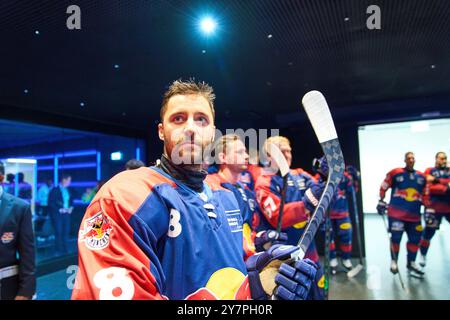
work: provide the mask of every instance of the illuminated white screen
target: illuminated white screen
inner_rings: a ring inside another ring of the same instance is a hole
[[[362,186],[363,206],[364,213],[375,213],[379,197],[379,188],[388,171],[398,167],[404,167],[404,154],[409,151],[414,152],[416,161],[415,169],[423,172],[426,168],[434,166],[435,160],[435,154],[439,151],[445,151],[449,156],[450,150],[450,119],[439,119],[435,120],[429,120],[405,122],[360,126],[358,131]],[[385,196],[388,202],[390,198],[390,192]]]

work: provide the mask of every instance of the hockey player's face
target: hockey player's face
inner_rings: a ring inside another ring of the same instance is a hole
[[[233,172],[242,172],[248,168],[248,164],[249,156],[246,149],[245,145],[241,140],[237,140],[228,144],[226,151],[227,151],[224,160],[224,164],[228,166]]]
[[[447,165],[447,155],[444,153],[439,153],[436,159],[436,166],[441,168],[445,168]]]
[[[289,144],[285,142],[281,142],[278,146],[281,152],[282,152],[286,159],[288,165],[290,168],[292,161],[292,150]]]
[[[164,141],[164,147],[166,155],[176,164],[199,165],[203,163],[202,158],[204,149],[211,143],[214,137],[214,119],[208,102],[203,96],[194,94],[190,95],[177,95],[172,97],[168,102],[167,109],[164,115],[163,123],[158,124],[159,138]]]
[[[407,167],[412,168],[414,167],[415,163],[415,159],[414,154],[408,154],[405,159],[405,163]]]

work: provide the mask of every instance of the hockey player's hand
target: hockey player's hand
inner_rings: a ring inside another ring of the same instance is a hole
[[[379,215],[385,215],[388,207],[387,203],[382,200],[379,200],[378,204],[376,208]]]
[[[323,180],[327,180],[328,174],[328,165],[327,160],[325,156],[320,157],[322,158],[316,159],[318,158],[313,159],[312,170],[314,174],[319,173],[320,175]]]
[[[302,199],[302,200],[304,204],[305,208],[311,212],[314,212],[315,208],[318,204],[320,198],[325,188],[326,182],[321,180],[317,183],[314,184],[314,185],[307,189]]]
[[[273,230],[265,230],[257,233],[254,241],[257,252],[263,251],[269,249],[272,245],[277,244],[282,244],[286,243],[287,239],[287,234],[282,232],[278,233],[277,231]]]
[[[274,245],[268,250],[249,257],[246,262],[249,276],[249,282],[251,293],[253,299],[262,300],[270,298],[284,300],[304,300],[308,298],[310,293],[311,287],[314,283],[318,267],[309,259],[293,261],[291,258],[299,249],[300,247],[283,245]]]
[[[437,220],[435,214],[435,210],[431,208],[426,208],[425,211],[424,218],[426,225],[430,227],[435,226],[437,226]]]

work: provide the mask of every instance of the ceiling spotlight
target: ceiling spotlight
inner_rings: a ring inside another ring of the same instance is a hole
[[[217,24],[215,20],[210,17],[205,17],[207,18],[203,18],[200,23],[200,27],[203,33],[208,34],[206,35],[212,34],[215,30],[217,26]]]
[[[40,33],[39,30],[36,30],[35,33],[37,35],[41,34]]]
[[[434,65],[435,64],[431,65],[431,69],[435,69],[437,67]]]
[[[266,37],[269,39],[270,39],[274,36],[271,34],[270,34]]]
[[[350,18],[349,17],[345,17],[344,20],[345,22],[346,20],[346,22],[350,20]]]
[[[24,92],[26,94],[28,94],[29,90],[28,92],[28,89],[24,89],[23,93]]]
[[[205,54],[206,52],[206,50],[202,50],[202,53]]]
[[[115,69],[119,69],[120,66],[117,64],[115,64],[114,67]]]
[[[83,107],[85,106],[84,102],[80,102],[80,106]]]

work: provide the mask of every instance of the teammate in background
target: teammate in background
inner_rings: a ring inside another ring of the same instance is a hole
[[[282,216],[281,230],[287,234],[288,238],[287,243],[293,245],[297,244],[306,226],[313,209],[309,204],[317,198],[317,192],[311,193],[311,190],[316,190],[318,186],[310,174],[300,168],[296,169],[291,169],[287,179],[287,185],[285,199]],[[283,185],[283,180],[274,161],[270,161],[270,155],[268,151],[269,144],[272,143],[276,145],[284,155],[289,166],[292,164],[292,152],[289,140],[285,137],[279,136],[275,136],[267,139],[264,144],[264,150],[266,154],[269,154],[268,159],[271,163],[271,168],[264,170],[258,179],[255,186],[255,190],[258,202],[263,212],[263,217],[261,220],[261,228],[266,229],[277,228],[281,198],[281,192]],[[315,262],[319,262],[319,257],[313,241],[307,251],[306,256]]]
[[[240,209],[233,193],[214,183],[203,182],[207,174],[203,167],[203,153],[214,139],[214,95],[211,87],[204,83],[175,81],[164,95],[161,111],[161,122],[158,126],[159,137],[164,143],[164,152],[159,166],[126,171],[120,173],[107,182],[97,194],[88,208],[81,224],[79,243],[79,267],[72,299],[246,299],[250,298],[261,299],[272,297],[279,299],[300,299],[313,298],[317,266],[308,259],[296,261],[294,265],[283,263],[275,277],[275,290],[268,292],[258,274],[272,261],[286,259],[300,248],[292,246],[273,246],[266,252],[249,257],[248,273],[242,254],[242,221]],[[307,206],[314,210],[314,205],[310,202]]]
[[[337,256],[334,237],[337,233],[339,239],[342,263],[347,270],[351,270],[353,266],[351,261],[352,243],[352,225],[349,213],[349,207],[348,202],[352,192],[351,188],[353,188],[353,180],[347,171],[346,171],[341,182],[339,184],[336,190],[335,197],[330,207],[330,216],[332,232],[331,234],[330,251],[330,267],[336,269],[338,265]]]
[[[353,187],[355,191],[355,193],[358,193],[359,189],[360,179],[360,173],[357,168],[351,165],[347,165],[346,167],[346,171],[351,178]]]
[[[433,167],[426,169],[425,173],[427,181],[427,194],[429,198],[429,205],[426,209],[425,214],[425,221],[426,225],[422,237],[420,244],[420,249],[419,262],[421,266],[425,267],[426,263],[426,257],[430,244],[430,242],[435,233],[439,228],[444,216],[450,223],[450,170],[447,166],[447,155],[443,152],[438,152],[435,157],[435,167]]]
[[[245,170],[247,170],[249,157],[244,144],[238,135],[230,134],[221,137],[218,141],[216,148],[216,158],[219,163],[219,169],[218,173],[208,175],[206,181],[218,184],[227,189],[233,192],[239,204],[243,220],[243,233],[244,255],[245,259],[253,254],[257,251],[263,251],[271,246],[272,243],[279,243],[287,240],[286,234],[278,234],[275,230],[256,232],[256,228],[259,224],[261,212],[255,196],[252,191],[239,181],[240,174]]]
[[[426,178],[424,174],[414,169],[415,159],[413,152],[407,152],[404,159],[406,166],[403,168],[397,168],[390,171],[381,185],[379,194],[380,198],[377,208],[378,213],[382,215],[387,211],[389,226],[389,231],[392,235],[391,252],[391,272],[395,274],[398,272],[398,258],[399,248],[403,232],[406,232],[408,237],[407,248],[407,265],[408,273],[412,276],[419,277],[423,277],[424,274],[415,263],[422,230],[420,210],[423,201],[426,201]],[[384,202],[385,194],[389,188],[392,188],[391,198],[389,206]]]

